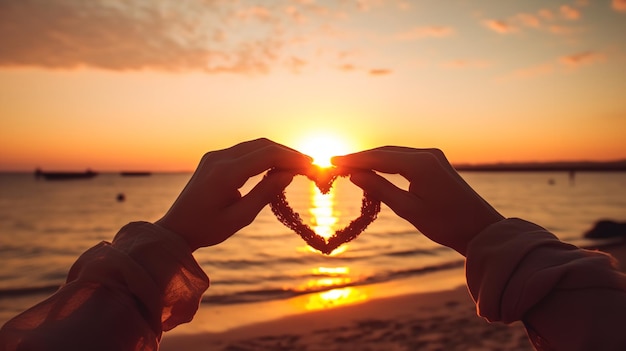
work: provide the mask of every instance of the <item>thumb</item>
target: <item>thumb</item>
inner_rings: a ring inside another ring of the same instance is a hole
[[[230,209],[247,223],[251,223],[262,209],[290,184],[294,176],[292,173],[281,171],[277,171],[267,175],[257,184]]]
[[[398,187],[385,178],[371,171],[361,171],[352,173],[350,179],[353,183],[361,188],[372,197],[381,201],[394,211],[399,216],[406,219],[410,218],[416,212],[416,199],[414,195]]]

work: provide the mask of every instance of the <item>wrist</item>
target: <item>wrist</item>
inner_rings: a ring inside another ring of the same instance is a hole
[[[171,232],[175,234],[181,238],[187,245],[190,251],[193,252],[202,246],[193,240],[193,237],[187,234],[189,231],[185,228],[184,224],[175,223],[175,222],[169,219],[167,215],[154,222],[154,225]]]

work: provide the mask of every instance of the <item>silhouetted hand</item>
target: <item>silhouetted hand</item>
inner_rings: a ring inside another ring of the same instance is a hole
[[[457,173],[440,150],[434,149],[416,149],[401,147],[387,146],[379,148],[348,155],[335,157],[332,162],[338,166],[362,169],[364,171],[353,171],[351,177],[352,182],[374,197],[388,205],[394,212],[414,225],[418,230],[437,243],[450,247],[464,255],[469,241],[477,234],[491,224],[505,218],[477,194]],[[408,191],[399,188],[371,170],[392,174],[400,174],[410,182]]]
[[[223,150],[209,152],[204,155],[198,167],[188,183],[166,215],[155,223],[182,236],[186,240],[192,251],[198,248],[218,244],[227,239],[239,230],[251,223],[265,205],[291,182],[294,173],[287,171],[273,173],[256,184],[248,194],[242,196],[239,190],[250,178],[274,167],[281,169],[300,169],[310,167],[311,158],[296,151],[266,139],[258,139],[239,144]]]

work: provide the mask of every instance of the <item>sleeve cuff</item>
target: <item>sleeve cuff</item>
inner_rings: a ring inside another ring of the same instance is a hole
[[[491,321],[499,321],[510,323],[522,319],[527,311],[556,289],[572,289],[606,287],[611,287],[615,280],[608,277],[613,271],[613,261],[611,257],[603,253],[581,249],[573,245],[562,242],[547,230],[535,224],[516,218],[509,218],[493,224],[485,229],[468,244],[466,265],[466,273],[469,290],[477,304],[478,314]]]
[[[126,290],[136,298],[145,310],[146,318],[156,333],[169,330],[182,323],[189,322],[197,311],[202,295],[209,285],[209,279],[194,259],[188,246],[178,235],[156,225],[146,222],[133,222],[123,227],[117,234],[111,243],[103,242],[84,253],[77,261],[71,269],[68,276],[68,283],[76,279],[101,283],[118,290]]]

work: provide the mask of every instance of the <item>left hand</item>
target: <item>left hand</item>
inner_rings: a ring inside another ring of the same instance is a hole
[[[294,150],[266,139],[259,139],[238,144],[226,149],[206,153],[190,180],[168,212],[155,224],[176,233],[185,239],[192,251],[202,247],[216,245],[227,239],[239,230],[251,223],[262,209],[267,204],[290,183],[295,173],[288,170],[305,169],[311,166],[311,158]],[[276,172],[260,181],[248,194],[242,196],[239,189],[252,177],[274,167],[286,171]]]

